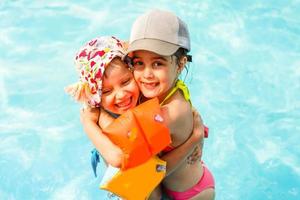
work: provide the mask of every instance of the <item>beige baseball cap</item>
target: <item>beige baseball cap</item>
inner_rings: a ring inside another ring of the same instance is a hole
[[[133,25],[131,29],[131,33],[129,43],[128,53],[138,50],[146,50],[151,51],[160,55],[167,56],[172,55],[181,47],[189,51],[190,51],[190,39],[188,30],[187,26],[181,19],[171,12],[156,9],[139,16],[136,20]]]

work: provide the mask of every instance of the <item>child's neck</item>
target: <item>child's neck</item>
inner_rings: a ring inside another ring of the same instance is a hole
[[[169,97],[168,96],[172,91],[176,85],[176,83],[178,80],[179,79],[175,79],[172,85],[167,91],[168,92],[166,92],[158,97],[160,103],[161,103],[166,100],[167,102],[166,98],[171,98],[171,96],[174,96],[172,95]]]
[[[175,80],[171,87],[163,94],[159,96],[158,97],[160,103],[163,102],[168,95],[169,93],[170,95],[171,90],[175,87],[176,83],[178,80],[179,79],[175,79]],[[148,97],[147,99],[144,95],[140,95],[138,102],[138,104],[140,104],[150,99]]]

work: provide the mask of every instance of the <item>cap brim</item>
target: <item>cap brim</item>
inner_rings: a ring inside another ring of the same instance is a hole
[[[181,46],[167,42],[155,39],[139,39],[141,40],[137,40],[129,44],[129,48],[127,50],[126,54],[127,54],[134,51],[141,50],[145,50],[153,52],[160,55],[167,56],[173,55],[179,48]]]

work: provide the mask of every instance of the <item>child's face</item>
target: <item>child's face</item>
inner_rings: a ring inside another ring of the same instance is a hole
[[[103,78],[102,98],[101,101],[103,108],[117,114],[122,114],[127,110],[132,108],[136,106],[138,100],[139,94],[139,90],[135,81],[132,73],[122,61],[118,59],[114,59],[105,70],[105,74]]]
[[[161,100],[166,96],[168,92],[172,87],[177,76],[178,67],[176,64],[174,57],[170,56],[162,56],[155,53],[148,51],[140,50],[134,52],[134,57],[133,61],[134,67],[134,76],[140,90],[146,98],[152,98],[157,97]]]

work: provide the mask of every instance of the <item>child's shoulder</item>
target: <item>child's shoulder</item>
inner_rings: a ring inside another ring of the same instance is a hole
[[[193,118],[192,109],[190,103],[183,99],[184,98],[179,98],[175,96],[173,96],[177,98],[174,98],[162,107],[165,118],[168,126],[172,135],[172,140],[174,145],[176,146],[180,144],[187,139],[190,134],[192,130],[193,124]]]
[[[179,91],[178,91],[168,103],[164,105],[166,107],[171,110],[173,115],[179,118],[182,117],[186,117],[186,116],[191,114],[192,112],[192,108],[190,103],[184,99],[184,98]]]

